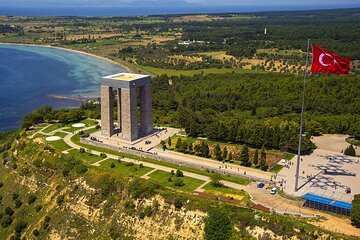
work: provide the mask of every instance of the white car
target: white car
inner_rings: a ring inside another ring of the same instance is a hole
[[[275,195],[277,192],[277,187],[276,189],[275,187],[271,189],[270,194]]]

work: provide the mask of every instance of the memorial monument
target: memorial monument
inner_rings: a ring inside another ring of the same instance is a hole
[[[101,136],[111,137],[115,134],[127,141],[132,142],[140,138],[147,136],[153,132],[152,115],[152,98],[151,81],[150,76],[130,73],[117,73],[119,74],[110,75],[102,78],[101,85]],[[118,118],[117,128],[115,128],[114,121],[114,91],[117,91],[117,120]],[[140,124],[138,127],[137,108],[137,89],[139,89],[140,107]]]

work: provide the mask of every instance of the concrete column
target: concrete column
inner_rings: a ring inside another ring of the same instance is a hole
[[[118,123],[118,127],[120,130],[121,132],[121,90],[119,87],[117,90],[117,115]]]
[[[101,88],[101,131],[102,135],[107,136],[109,137],[113,135],[114,131],[113,109],[113,103],[114,99],[113,98],[112,87],[102,85]]]
[[[121,102],[122,116],[121,114],[122,136],[123,138],[129,141],[133,141],[137,139],[138,139],[137,113],[137,109],[136,108],[137,104],[136,93],[136,89],[127,89],[123,88],[122,90],[121,88]]]
[[[148,85],[141,87],[140,88],[140,102],[141,122],[141,129],[140,131],[142,135],[146,135],[152,132],[153,131],[152,118],[152,91],[151,86],[149,83]]]

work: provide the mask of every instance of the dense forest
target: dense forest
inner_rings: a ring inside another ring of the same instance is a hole
[[[258,147],[262,146],[296,152],[301,106],[301,99],[303,79],[299,76],[276,74],[250,74],[198,75],[191,77],[173,77],[170,82],[168,76],[160,76],[153,81],[155,91],[153,103],[155,110],[155,121],[184,127],[189,135],[196,136],[203,136],[213,139],[238,142]],[[360,76],[355,76],[311,75],[308,80],[306,102],[305,130],[307,134],[303,148],[304,153],[314,148],[309,136],[324,133],[344,133],[353,134],[360,138],[360,98],[358,94],[360,90]]]

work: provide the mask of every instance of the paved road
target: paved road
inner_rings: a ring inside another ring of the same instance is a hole
[[[218,161],[196,156],[181,153],[168,150],[164,151],[160,149],[154,149],[153,152],[156,152],[160,156],[171,158],[185,162],[194,163],[201,166],[205,169],[209,167],[220,169],[225,173],[239,173],[243,175],[257,179],[262,179],[268,182],[274,174],[269,172],[266,172],[252,168],[240,166],[235,164],[227,163],[223,164],[223,163]]]

